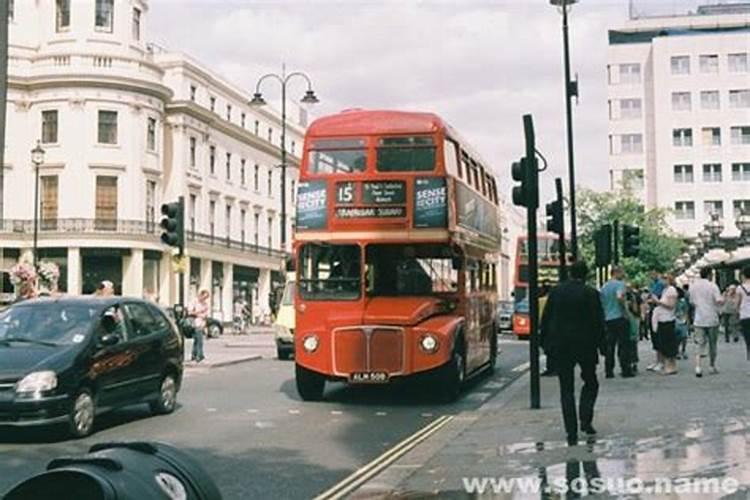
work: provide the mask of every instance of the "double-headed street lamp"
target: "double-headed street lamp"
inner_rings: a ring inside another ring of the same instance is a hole
[[[710,221],[704,225],[704,230],[709,236],[709,246],[716,248],[721,247],[721,242],[719,237],[724,229],[724,225],[720,218],[718,214],[712,212]]]
[[[301,101],[303,104],[310,105],[320,102],[312,89],[311,79],[304,73],[298,71],[287,74],[284,69],[280,75],[275,73],[266,74],[260,77],[256,85],[256,89],[250,104],[254,106],[262,106],[267,104],[260,91],[260,87],[264,80],[269,79],[274,79],[281,84],[281,110],[282,114],[281,137],[281,237],[281,247],[282,251],[286,252],[286,170],[287,166],[286,153],[286,90],[287,84],[293,77],[300,77],[307,81],[307,90]]]
[[[578,252],[576,213],[575,192],[575,175],[573,141],[572,108],[572,101],[573,97],[578,97],[578,85],[577,80],[571,80],[568,28],[568,9],[579,0],[550,0],[550,4],[554,5],[560,9],[562,14],[562,21],[565,85],[566,117],[569,184],[570,208],[571,228],[570,232],[571,244],[571,256],[573,260],[577,260]]]
[[[739,242],[739,246],[746,245],[750,245],[750,210],[746,209],[742,209],[740,213],[737,217],[735,221],[736,227],[740,231]]]
[[[38,140],[36,146],[31,151],[31,160],[35,170],[35,181],[34,214],[33,245],[33,260],[34,266],[36,269],[38,258],[38,236],[39,214],[39,168],[44,163],[45,151],[41,146]]]

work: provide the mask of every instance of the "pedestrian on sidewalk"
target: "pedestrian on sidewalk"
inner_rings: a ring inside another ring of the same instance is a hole
[[[676,332],[679,345],[677,358],[687,359],[686,350],[687,342],[689,331],[689,300],[687,290],[687,284],[683,287],[678,287],[678,301],[675,309],[676,327]]]
[[[654,367],[655,371],[660,371],[665,375],[672,375],[678,373],[676,362],[679,344],[676,332],[676,319],[675,312],[679,296],[675,284],[673,275],[669,274],[664,275],[665,287],[658,301],[654,301],[655,306],[652,317],[652,327],[654,331],[655,342],[663,365],[662,367]]]
[[[693,283],[690,289],[690,299],[695,308],[695,317],[694,321],[695,331],[695,341],[698,346],[695,369],[696,377],[702,377],[702,359],[708,355],[712,373],[719,373],[716,365],[717,351],[717,342],[719,323],[719,313],[723,298],[717,285],[712,281],[712,270],[706,266],[700,270],[700,278]]]
[[[634,376],[638,371],[638,363],[639,359],[638,352],[638,345],[641,328],[641,303],[640,294],[636,286],[630,283],[626,292],[626,305],[625,309],[626,315],[629,325],[629,336],[628,341],[629,357],[631,372]]]
[[[578,416],[576,410],[574,379],[576,365],[580,366],[583,385],[580,395],[579,411],[581,432],[592,435],[596,433],[593,425],[594,409],[599,387],[596,372],[599,354],[604,348],[605,326],[603,309],[598,291],[585,284],[588,272],[585,262],[577,261],[570,268],[571,279],[560,284],[552,289],[547,300],[542,321],[541,336],[541,343],[546,353],[554,358],[559,379],[561,404],[568,445],[576,445],[578,441]]]
[[[189,315],[194,318],[193,341],[191,360],[199,363],[205,359],[203,348],[203,343],[206,332],[207,321],[210,310],[210,303],[209,301],[210,295],[207,289],[203,289],[199,293],[196,301],[189,307]]]
[[[750,266],[746,266],[742,271],[743,277],[743,283],[738,287],[739,301],[739,316],[741,329],[746,345],[746,352],[747,360],[750,361]]]
[[[655,371],[659,372],[663,370],[664,364],[664,360],[661,351],[661,347],[656,329],[658,324],[654,319],[654,312],[660,299],[665,287],[661,275],[654,270],[651,274],[652,282],[648,289],[648,295],[647,302],[649,306],[647,317],[647,324],[649,336],[652,344],[652,348],[655,353],[655,361],[647,367],[647,370]]]
[[[622,377],[632,377],[631,368],[629,342],[629,323],[626,317],[626,286],[623,280],[624,272],[619,266],[614,266],[611,270],[611,279],[605,283],[600,292],[601,299],[606,325],[605,350],[605,378],[614,378],[615,354],[618,359]]]
[[[739,295],[737,292],[738,283],[732,282],[725,290],[723,295],[724,301],[721,313],[721,324],[724,326],[725,340],[728,344],[733,338],[735,343],[739,341]]]

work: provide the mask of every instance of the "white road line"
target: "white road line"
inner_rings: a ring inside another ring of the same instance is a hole
[[[530,362],[526,362],[512,369],[512,372],[519,372],[524,371],[529,368],[530,364]]]
[[[206,408],[206,411],[209,412],[217,412],[217,408]]]
[[[379,411],[374,414],[377,416],[386,416],[387,414],[387,412]]]
[[[331,415],[342,415],[343,413],[342,411],[336,410],[332,410],[330,411]]]
[[[289,412],[289,414],[295,415],[300,414],[300,410],[295,409],[291,409],[287,411]]]
[[[248,413],[254,414],[259,412],[259,410],[257,409],[248,409],[247,412]]]
[[[427,418],[432,417],[433,415],[433,413],[422,413],[421,416]]]

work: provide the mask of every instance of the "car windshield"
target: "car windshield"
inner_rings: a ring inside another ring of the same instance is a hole
[[[314,142],[310,148],[308,172],[315,174],[334,174],[363,172],[366,168],[367,160],[366,143],[365,139],[321,139]]]
[[[424,296],[454,293],[458,290],[458,272],[452,258],[449,247],[442,245],[368,245],[366,254],[367,296]]]
[[[399,172],[432,171],[435,167],[435,148],[432,137],[393,137],[380,139],[377,150],[377,170],[381,172]]]
[[[31,301],[12,306],[0,313],[0,343],[17,342],[24,342],[57,345],[66,345],[79,343],[84,340],[91,329],[92,319],[96,314],[97,308],[94,304],[48,302],[37,302]]]
[[[300,253],[300,273],[299,288],[301,296],[307,300],[355,300],[360,297],[361,283],[361,255],[360,248],[355,245],[334,245],[319,243],[304,245]]]
[[[292,306],[293,302],[295,283],[294,281],[289,281],[286,285],[283,295],[281,303],[282,306]]]

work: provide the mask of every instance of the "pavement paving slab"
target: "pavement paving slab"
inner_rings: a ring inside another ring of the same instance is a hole
[[[744,345],[720,343],[719,349],[720,374],[695,378],[692,359],[680,361],[680,373],[671,377],[643,371],[634,379],[605,379],[600,365],[600,389],[594,425],[599,435],[572,447],[566,445],[560,409],[557,378],[541,378],[542,409],[529,409],[529,378],[528,374],[489,400],[477,410],[463,413],[446,427],[440,435],[430,438],[361,488],[351,497],[357,499],[386,498],[565,498],[565,488],[576,487],[581,496],[592,498],[750,499],[750,365],[745,358]],[[650,360],[653,356],[645,342],[640,345],[640,360]]]

